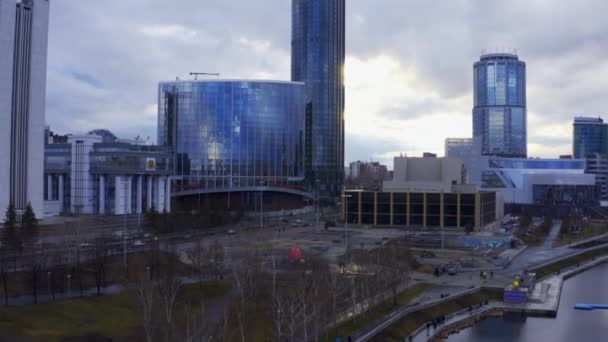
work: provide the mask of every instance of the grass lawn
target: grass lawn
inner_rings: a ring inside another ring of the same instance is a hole
[[[43,304],[0,308],[0,340],[5,341],[32,339],[36,341],[61,341],[66,338],[71,337],[102,336],[117,341],[137,341],[141,335],[136,295],[129,293],[116,295],[94,298],[81,299]],[[204,298],[209,301],[217,299],[226,293],[231,286],[230,281],[212,281],[201,284],[184,285],[180,298],[184,299],[193,298]]]
[[[340,325],[329,333],[329,337],[323,341],[331,342],[335,341],[335,336],[341,336],[343,338],[361,330],[375,321],[387,315],[399,306],[404,304],[421,294],[426,290],[432,286],[428,284],[418,284],[408,289],[399,295],[397,302],[399,303],[397,307],[393,305],[393,300],[391,299],[356,318]]]
[[[608,247],[583,253],[579,255],[553,263],[541,268],[534,269],[533,272],[535,272],[537,276],[537,279],[541,279],[552,274],[557,272],[560,270],[588,260],[594,257],[604,256],[602,255],[608,254]]]
[[[528,246],[534,247],[539,246],[540,246],[543,240],[543,239],[533,234],[528,234],[520,237],[520,240]]]
[[[465,309],[473,305],[477,305],[487,300],[502,300],[503,293],[500,291],[488,291],[484,290],[465,296],[454,299],[434,306],[429,308],[416,311],[407,315],[384,331],[372,339],[372,341],[393,341],[397,342],[402,341],[403,336],[409,336],[417,329],[422,326],[427,322],[439,316],[446,315]]]

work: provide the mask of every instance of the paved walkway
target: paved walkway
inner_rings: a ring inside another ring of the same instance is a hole
[[[557,238],[558,237],[561,226],[561,221],[555,221],[550,232],[546,238],[541,246],[541,248],[550,249],[552,248],[554,243]]]

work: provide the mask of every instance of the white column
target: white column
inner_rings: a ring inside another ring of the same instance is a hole
[[[163,212],[164,210],[165,205],[164,200],[165,193],[164,189],[165,177],[158,177],[156,182],[155,183],[155,195],[156,193],[155,200],[155,209],[159,212]]]
[[[106,202],[105,193],[105,177],[104,175],[100,175],[99,190],[99,214],[104,215],[105,213],[105,200]]]
[[[64,211],[64,176],[65,175],[61,174],[58,179],[58,198],[60,205],[60,213]]]
[[[116,215],[120,215],[124,214],[124,202],[125,198],[124,193],[124,189],[123,178],[120,176],[115,176],[115,197],[114,201],[115,203],[114,214]]]
[[[53,176],[50,174],[48,174],[47,177],[47,196],[46,200],[48,201],[52,201],[53,199]]]
[[[166,179],[165,190],[166,190],[165,197],[165,209],[168,214],[171,210],[171,181],[170,177],[167,177]]]
[[[126,214],[132,214],[132,177],[130,176],[124,176],[124,180],[126,183],[126,195],[125,193],[126,199]]]
[[[142,203],[143,199],[142,188],[142,175],[138,175],[137,178],[137,214],[141,214],[142,212]]]
[[[146,209],[149,210],[152,208],[152,192],[153,186],[152,188],[154,177],[152,176],[148,176],[147,179],[147,204]]]

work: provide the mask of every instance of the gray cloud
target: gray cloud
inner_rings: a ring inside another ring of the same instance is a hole
[[[290,19],[290,1],[284,0],[128,0],[83,1],[55,0],[51,4],[47,121],[59,132],[83,132],[93,128],[106,127],[123,136],[156,136],[156,119],[148,110],[156,103],[157,82],[186,76],[191,71],[221,72],[225,77],[265,77],[289,79]],[[347,5],[347,54],[364,59],[382,54],[393,56],[404,66],[413,68],[417,75],[415,86],[426,91],[438,92],[440,100],[390,106],[380,120],[402,120],[416,118],[450,105],[454,99],[472,95],[472,65],[482,49],[500,47],[516,48],[528,66],[528,108],[537,115],[539,124],[568,125],[574,114],[599,115],[608,108],[603,93],[608,85],[608,64],[605,60],[608,49],[608,23],[602,17],[608,10],[608,2],[601,0],[585,0],[576,2],[464,0],[444,1],[412,0],[348,0]],[[376,137],[350,136],[347,140],[347,159],[369,159],[369,155],[381,155],[387,151],[405,150],[407,146],[397,146]],[[550,137],[536,138],[533,127],[529,127],[531,142],[552,144]],[[470,114],[470,107],[456,108]]]

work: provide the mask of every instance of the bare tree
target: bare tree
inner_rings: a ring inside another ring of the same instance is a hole
[[[142,280],[137,283],[136,289],[140,312],[142,316],[142,327],[146,336],[146,342],[152,342],[155,335],[154,315],[157,299],[156,288],[149,280]]]
[[[381,250],[382,256],[380,265],[382,278],[391,292],[393,300],[393,305],[398,305],[399,288],[406,287],[409,281],[410,273],[410,267],[411,259],[408,248],[392,243]]]
[[[102,287],[105,287],[106,283],[106,269],[108,253],[108,247],[106,243],[106,240],[103,236],[96,239],[94,249],[95,257],[93,262],[94,270],[95,281],[97,290],[97,295],[100,296]]]
[[[173,316],[177,297],[182,284],[182,282],[176,274],[173,269],[171,269],[166,271],[159,281],[157,283],[157,290],[163,310],[165,322],[165,335],[167,341],[172,341],[173,337]]]
[[[38,302],[38,286],[40,274],[43,270],[47,270],[46,269],[48,259],[48,255],[45,248],[37,248],[32,250],[29,256],[27,266],[27,273],[29,274],[34,302],[36,305]]]
[[[193,247],[186,252],[188,258],[195,270],[199,279],[198,279],[202,287],[202,282],[205,277],[207,261],[207,252],[203,243],[202,239],[198,239]]]
[[[262,262],[260,258],[259,252],[255,246],[252,245],[245,247],[243,254],[237,258],[233,257],[231,265],[233,278],[235,283],[239,301],[239,306],[235,313],[237,320],[241,341],[245,342],[245,324],[248,317],[249,305],[255,298],[258,288],[258,281],[262,271]]]
[[[224,270],[224,248],[220,242],[216,240],[209,248],[208,253],[208,258],[209,268],[211,273],[216,279],[220,279],[222,277]]]

